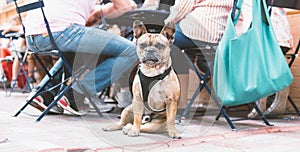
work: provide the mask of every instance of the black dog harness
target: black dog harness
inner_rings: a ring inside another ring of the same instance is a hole
[[[148,111],[157,113],[162,112],[166,110],[165,108],[161,110],[156,110],[150,107],[148,101],[148,99],[149,93],[153,86],[159,81],[164,79],[170,72],[172,68],[170,67],[164,71],[165,72],[161,74],[153,77],[148,77],[143,74],[140,70],[138,70],[138,74],[140,79],[140,81],[142,92],[143,99],[144,105],[145,107]]]

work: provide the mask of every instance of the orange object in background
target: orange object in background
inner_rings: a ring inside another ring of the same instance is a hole
[[[5,75],[8,80],[11,81],[12,77],[12,66],[13,62],[10,60],[1,60],[1,65]],[[0,59],[2,59],[6,58],[6,57],[11,55],[10,51],[6,48],[0,48]]]
[[[12,80],[12,69],[13,61],[11,60],[1,60],[1,65],[5,75],[8,81],[11,82]],[[19,88],[23,89],[26,85],[26,78],[24,72],[21,70],[20,70],[17,80]],[[6,57],[11,55],[10,51],[6,48],[1,48],[0,51],[0,59],[5,59]],[[23,65],[24,69],[27,75],[27,66],[25,65]]]

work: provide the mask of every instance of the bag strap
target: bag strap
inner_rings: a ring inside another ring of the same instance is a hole
[[[272,11],[272,7],[274,4],[274,0],[271,0],[270,4],[267,3],[267,6],[269,6],[269,16],[271,16]]]
[[[231,14],[231,18],[234,24],[234,26],[237,22],[240,16],[242,4],[243,4],[243,0],[234,0],[232,9]]]
[[[272,25],[269,23],[271,22],[270,19],[270,15],[268,11],[266,1],[264,0],[256,0],[259,1],[260,5],[258,6],[260,6],[262,21],[268,26]]]
[[[258,11],[260,13],[262,13],[258,16],[261,16],[264,23],[268,25],[269,27],[270,23],[270,20],[268,15],[267,17],[266,5],[266,1],[264,0],[252,0],[252,12],[252,16],[257,16]],[[232,9],[231,14],[231,18],[235,26],[237,23],[241,13],[241,9],[243,2],[243,0],[234,0]],[[255,6],[259,6],[261,8],[258,10],[253,9]],[[257,20],[259,18],[252,18],[252,23],[250,24],[253,24],[253,20]],[[272,7],[269,12],[268,12],[270,16],[272,9],[271,11]]]

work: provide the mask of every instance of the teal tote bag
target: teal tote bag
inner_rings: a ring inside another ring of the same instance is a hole
[[[293,77],[283,54],[274,34],[268,13],[265,0],[252,0],[252,13],[253,19],[250,28],[243,34],[237,37],[236,34],[235,25],[239,17],[240,11],[233,18],[229,15],[225,32],[216,51],[213,78],[213,85],[215,93],[223,106],[234,106],[253,102],[263,97],[270,95],[287,87],[293,82]],[[242,1],[238,0],[236,7],[238,11],[241,7]],[[234,9],[233,12],[237,12]]]

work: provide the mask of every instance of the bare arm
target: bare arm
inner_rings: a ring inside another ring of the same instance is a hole
[[[166,20],[165,19],[165,23],[169,22],[173,22],[176,23],[182,19],[188,14],[190,13],[194,6],[194,0],[175,0],[175,4],[170,9],[170,14]]]
[[[100,14],[101,9],[102,11],[104,16],[108,18],[114,18],[120,16],[125,13],[134,9],[136,9],[136,5],[134,1],[130,0],[111,0],[111,2],[101,6],[102,7],[98,8],[93,12],[91,14],[86,22],[86,26],[90,26],[94,25],[97,21],[99,21],[101,17]]]
[[[148,9],[157,10],[159,6],[160,0],[145,0],[141,8],[144,9]]]
[[[4,29],[3,28],[2,35],[4,35],[9,32],[20,32],[22,30],[22,26],[20,25],[15,25],[8,27]]]

